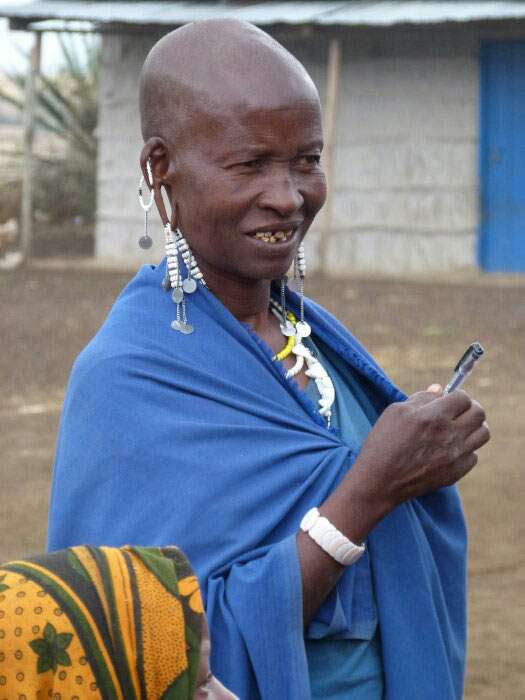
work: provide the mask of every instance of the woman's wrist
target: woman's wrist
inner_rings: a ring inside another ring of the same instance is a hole
[[[371,531],[394,507],[383,496],[380,489],[367,477],[365,468],[358,468],[355,472],[351,469],[337,488],[319,508],[320,513],[333,523],[341,532],[353,542],[363,542]]]
[[[370,479],[366,479],[366,464],[353,464],[360,468],[353,473],[351,469],[336,490],[319,507],[319,513],[329,520],[331,524],[353,543],[363,543],[373,528],[391,509],[378,495],[379,489],[373,485]],[[343,565],[339,563],[305,532],[299,528],[297,535],[297,543],[300,561],[303,587],[303,607],[304,625],[308,624],[316,611],[336,584],[345,569]]]

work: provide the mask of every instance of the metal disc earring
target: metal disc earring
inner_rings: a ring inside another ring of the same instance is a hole
[[[187,272],[187,277],[182,284],[184,292],[191,294],[197,290],[197,282],[201,282],[202,286],[206,286],[204,278],[199,268],[194,255],[187,241],[181,231],[178,228],[176,233],[177,239],[177,247],[182,256]]]
[[[148,160],[146,166],[148,175],[150,192],[150,198],[148,202],[145,202],[143,196],[143,188],[145,181],[144,175],[141,176],[138,188],[138,195],[139,203],[144,212],[144,232],[138,242],[140,247],[145,250],[151,248],[153,242],[148,232],[148,215],[154,203],[153,181],[150,163]]]
[[[176,305],[176,319],[172,321],[171,326],[173,330],[186,334],[192,333],[194,329],[192,325],[188,323],[186,312],[186,304],[180,271],[178,246],[169,222],[164,225],[166,249],[168,284],[172,291],[171,296],[173,301]]]

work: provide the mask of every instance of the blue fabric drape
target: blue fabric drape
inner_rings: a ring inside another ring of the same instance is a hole
[[[377,622],[377,614],[374,598],[369,554],[367,550],[355,564],[348,568],[343,582],[331,592],[306,630],[306,637],[311,639],[334,638],[371,640],[376,632]],[[347,366],[340,368],[334,358],[330,358],[322,349],[320,343],[315,344],[308,338],[307,343],[322,363],[332,380],[336,393],[336,398],[332,408],[332,423],[337,429],[342,440],[355,454],[359,451],[370,430],[376,416],[364,392]],[[318,401],[319,393],[314,383],[311,379],[306,390],[307,395],[314,401]],[[307,657],[309,653],[307,641]]]
[[[305,642],[312,698],[316,700],[382,700],[384,695],[383,668],[379,638],[377,614],[369,555],[366,550],[364,555],[346,571],[344,590],[336,587],[327,598],[306,631]],[[334,383],[336,398],[332,408],[332,424],[337,428],[342,439],[353,451],[358,452],[371,429],[371,420],[366,416],[375,414],[369,403],[365,394],[347,365],[340,369],[322,350],[319,342],[314,344],[310,337],[306,342],[322,363]],[[315,401],[320,397],[314,381],[310,380],[306,389],[307,394]],[[349,617],[348,600],[352,600],[351,613]],[[341,602],[342,597],[345,601],[345,607]]]
[[[77,544],[178,544],[187,554],[200,578],[212,632],[213,668],[221,680],[243,698],[302,700],[309,697],[308,674],[303,638],[301,584],[295,534],[303,513],[327,499],[357,456],[325,424],[306,395],[285,378],[281,366],[271,361],[271,352],[205,288],[193,294],[187,307],[196,332],[186,337],[170,329],[175,307],[161,285],[165,263],[156,268],[144,267],[121,294],[101,329],[75,362],[64,405],[53,477],[48,545],[51,550]],[[461,697],[465,646],[465,528],[456,489],[447,488],[398,507],[376,527],[368,538],[381,634],[387,699],[444,700]],[[329,313],[310,301],[305,311],[318,339],[356,370],[371,402],[378,414],[390,402],[404,398],[360,345]],[[292,309],[298,299],[290,295]]]

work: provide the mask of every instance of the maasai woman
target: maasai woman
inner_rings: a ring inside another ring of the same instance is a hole
[[[302,65],[264,32],[238,21],[209,21],[185,26],[161,39],[148,55],[141,78],[143,205],[150,188],[165,228],[167,258],[157,267],[144,267],[118,299],[104,326],[75,363],[64,407],[52,491],[49,543],[51,549],[80,542],[160,544],[176,541],[189,553],[201,581],[214,644],[218,642],[211,664],[222,681],[242,697],[275,700],[336,699],[448,700],[462,696],[465,650],[465,527],[454,483],[476,465],[476,452],[489,438],[482,408],[464,393],[419,392],[406,400],[362,347],[329,313],[303,297],[305,265],[302,242],[327,193],[321,165],[322,131],[319,95]],[[294,261],[298,294],[289,290],[284,277]]]
[[[209,667],[209,636],[197,580],[185,556],[176,548],[100,548],[80,546],[54,553],[0,565],[0,697],[12,700],[47,698],[55,700],[196,700],[202,698],[221,700],[236,700],[211,673]]]

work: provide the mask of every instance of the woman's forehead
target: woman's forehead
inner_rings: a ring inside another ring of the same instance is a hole
[[[239,101],[235,103],[216,105],[211,110],[199,110],[194,119],[188,120],[188,130],[184,141],[194,148],[205,148],[210,155],[227,156],[240,152],[253,151],[277,150],[281,147],[294,150],[321,149],[323,140],[321,113],[319,102],[308,97],[301,99],[288,98],[270,106],[263,100],[256,102]]]

